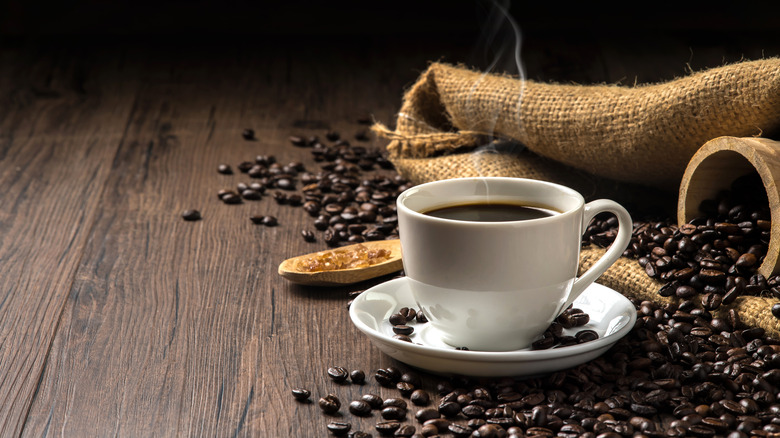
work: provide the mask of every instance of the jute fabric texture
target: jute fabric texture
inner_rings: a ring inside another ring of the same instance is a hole
[[[780,58],[770,58],[726,65],[694,73],[666,82],[631,86],[554,84],[520,79],[506,75],[480,72],[461,66],[433,62],[405,93],[394,130],[378,122],[374,127],[379,136],[389,139],[388,153],[400,173],[413,181],[417,178],[436,179],[459,176],[460,167],[454,168],[450,163],[456,155],[470,152],[489,143],[495,137],[518,142],[535,154],[600,177],[676,191],[689,159],[707,141],[720,136],[745,137],[767,135],[780,129]],[[509,152],[506,160],[494,160],[487,171],[506,176],[526,176],[536,164]],[[444,156],[451,157],[437,163],[438,172],[432,172],[430,163],[422,160]],[[468,167],[474,161],[462,159]]]

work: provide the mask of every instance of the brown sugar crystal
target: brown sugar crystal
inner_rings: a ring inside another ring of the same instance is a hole
[[[391,251],[384,249],[371,249],[361,244],[357,244],[346,248],[342,248],[315,253],[308,257],[303,257],[298,263],[298,270],[306,272],[310,272],[327,271],[358,268],[366,267],[377,264],[389,259],[391,255]]]

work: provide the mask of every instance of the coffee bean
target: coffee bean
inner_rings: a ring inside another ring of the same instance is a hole
[[[232,167],[226,164],[220,164],[217,169],[218,173],[228,175],[233,174]]]
[[[255,138],[255,131],[252,129],[247,128],[242,131],[242,137],[246,140],[254,140]]]
[[[397,430],[401,427],[401,423],[398,421],[392,420],[394,421],[384,421],[380,422],[375,425],[375,429],[382,435],[392,435]]]
[[[312,393],[308,390],[303,388],[295,388],[292,390],[292,394],[295,399],[300,402],[306,402],[308,401],[311,394]]]
[[[239,194],[231,191],[225,193],[221,196],[221,200],[226,204],[233,205],[239,204],[243,201]]]
[[[416,389],[414,385],[410,383],[401,381],[401,382],[396,383],[396,389],[400,392],[403,397],[410,397],[411,395],[414,391]]]
[[[413,425],[405,424],[407,425],[402,425],[394,432],[394,436],[397,437],[411,437],[416,433],[416,429]]]
[[[341,383],[345,382],[349,376],[348,371],[343,367],[339,366],[336,366],[328,368],[327,373],[328,375],[334,382]]]
[[[390,325],[391,324],[395,326],[400,325],[404,325],[407,323],[407,319],[405,315],[403,315],[400,313],[393,313],[389,318]]]
[[[402,335],[410,335],[414,332],[414,328],[410,326],[406,325],[394,325],[392,329],[394,333]]]
[[[335,436],[344,436],[348,433],[351,428],[351,424],[344,422],[331,422],[327,424],[327,429]]]
[[[330,415],[335,414],[339,410],[341,406],[341,402],[336,396],[332,394],[327,394],[329,395],[319,398],[318,404],[321,410],[326,414]]]
[[[200,211],[192,209],[190,209],[182,212],[182,218],[186,221],[196,221],[202,219],[202,217]]]
[[[361,400],[369,404],[372,409],[380,409],[383,405],[384,400],[379,396],[375,394],[367,393],[369,394],[364,394],[361,398]]]
[[[575,336],[578,343],[583,343],[592,341],[598,339],[598,334],[596,331],[588,329],[589,330],[582,330],[577,332]]]
[[[426,408],[418,410],[415,414],[415,417],[419,423],[424,423],[428,421],[428,420],[437,419],[441,417],[441,415],[437,409],[433,408]]]
[[[439,412],[445,417],[454,417],[458,415],[461,410],[461,406],[456,402],[445,402],[439,405],[438,408]]]
[[[457,423],[450,423],[447,429],[453,436],[458,437],[469,437],[472,433],[471,429],[465,426],[463,426]]]
[[[362,400],[355,400],[350,403],[349,408],[349,412],[354,415],[361,416],[366,416],[370,414],[372,409],[371,405],[369,405],[366,401]]]

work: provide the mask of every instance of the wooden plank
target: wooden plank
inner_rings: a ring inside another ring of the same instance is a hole
[[[260,154],[274,154],[281,163],[300,160],[317,171],[308,150],[292,147],[286,139],[291,133],[323,134],[328,127],[352,135],[356,118],[371,110],[384,120],[390,120],[404,84],[417,78],[412,66],[424,66],[427,55],[419,54],[397,66],[398,58],[385,59],[382,53],[354,53],[344,60],[336,49],[323,54],[317,46],[292,53],[202,52],[133,50],[121,55],[128,64],[141,65],[145,80],[99,200],[101,207],[76,276],[54,345],[24,432],[36,436],[54,432],[69,435],[245,435],[302,430],[305,437],[325,432],[322,417],[311,413],[290,415],[290,384],[327,386],[325,371],[332,364],[353,360],[355,367],[388,363],[349,322],[345,307],[347,289],[324,290],[293,287],[275,273],[278,263],[289,256],[325,248],[324,243],[304,243],[299,231],[312,221],[302,210],[277,204],[270,199],[228,207],[216,199],[216,191],[247,179],[244,175],[223,176],[215,172],[218,163],[236,164]],[[260,227],[248,221],[252,212],[278,216],[279,227]],[[197,222],[183,222],[178,213],[186,208],[200,208],[205,218]],[[243,141],[241,131],[249,127],[256,129],[259,142]]]
[[[0,106],[0,248],[0,373],[0,427],[3,435],[16,435],[21,431],[34,395],[87,239],[99,207],[98,194],[109,173],[106,163],[112,160],[122,133],[113,129],[123,126],[132,102],[123,89],[102,82],[102,78],[84,73],[88,59],[75,60],[62,57],[62,51],[45,49],[32,52],[23,47],[3,50],[0,65],[0,93],[7,104]],[[93,93],[98,88],[106,94]],[[109,71],[117,65],[106,65]]]

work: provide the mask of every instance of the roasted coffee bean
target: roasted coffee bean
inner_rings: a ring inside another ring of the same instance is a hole
[[[461,411],[461,405],[456,402],[452,401],[450,402],[445,402],[439,405],[438,408],[439,412],[445,417],[454,417],[458,415]]]
[[[589,330],[582,330],[577,332],[575,336],[578,343],[583,343],[592,341],[598,339],[598,333],[594,330],[587,329]]]
[[[309,390],[302,388],[295,388],[292,390],[292,394],[295,399],[300,402],[305,402],[309,401],[309,396],[310,398],[311,393]]]
[[[357,369],[356,370],[352,370],[349,374],[350,379],[353,383],[358,384],[363,384],[365,381],[365,372],[361,370]]]
[[[231,192],[224,193],[221,197],[221,201],[222,199],[223,203],[232,205],[239,204],[243,201],[240,195],[234,192],[230,191]]]
[[[394,333],[402,335],[410,335],[414,332],[414,328],[410,326],[406,325],[394,325],[392,329]]]
[[[414,404],[418,406],[427,406],[430,402],[430,395],[425,390],[421,389],[415,389],[410,396],[410,401]]]
[[[241,191],[241,197],[246,200],[261,200],[262,198],[262,193],[259,191],[247,188]]]
[[[331,422],[327,424],[327,428],[333,435],[338,436],[345,436],[350,431],[351,427],[351,423],[341,422]]]
[[[418,410],[415,414],[415,417],[419,423],[424,423],[428,421],[428,420],[437,419],[441,417],[441,415],[437,409],[433,408],[426,408]]]
[[[397,383],[396,384],[396,388],[403,397],[410,397],[416,388],[415,386],[410,383],[401,381]]]
[[[200,211],[192,209],[190,209],[182,212],[182,218],[186,221],[196,221],[201,219],[202,217]]]
[[[391,324],[395,326],[398,325],[404,325],[408,322],[406,316],[401,314],[402,313],[393,313],[389,318],[390,325]]]
[[[371,405],[370,405],[364,400],[355,400],[350,403],[349,408],[349,412],[354,415],[361,416],[366,416],[370,414],[372,409]]]
[[[361,400],[367,403],[373,409],[380,409],[383,405],[384,400],[378,395],[369,393],[361,396]]]
[[[231,166],[226,164],[220,164],[217,169],[218,173],[228,175],[233,174],[233,172]]]
[[[450,423],[447,429],[453,436],[458,437],[468,437],[472,434],[472,430],[467,427],[457,423]]]
[[[394,434],[396,430],[400,429],[401,425],[400,421],[391,420],[393,421],[383,421],[376,424],[375,428],[381,435],[385,436]]]
[[[413,425],[405,424],[407,425],[402,425],[394,432],[394,436],[397,437],[411,437],[416,433],[416,429]]]
[[[341,383],[345,382],[349,376],[348,371],[343,367],[339,366],[336,366],[328,368],[327,373],[328,375],[334,382]]]
[[[316,241],[316,237],[312,231],[308,230],[303,230],[302,229],[301,234],[303,238],[306,242],[314,242]]]
[[[329,395],[319,398],[318,404],[321,410],[326,414],[330,415],[335,414],[339,410],[341,406],[341,402],[336,396],[332,394],[327,394]]]

